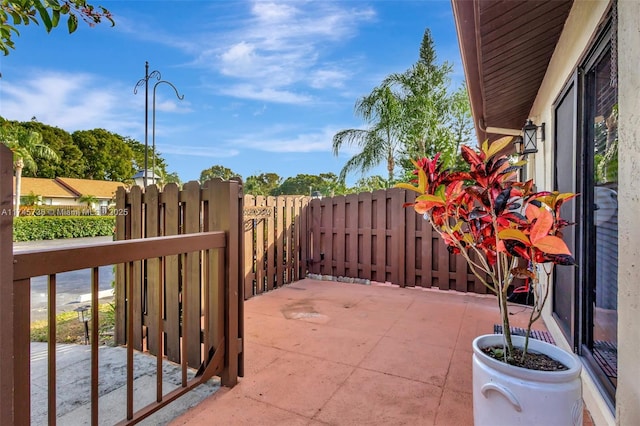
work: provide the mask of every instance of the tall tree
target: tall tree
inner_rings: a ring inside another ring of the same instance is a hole
[[[259,175],[254,175],[247,177],[244,186],[244,192],[248,194],[265,196],[274,194],[274,191],[278,188],[282,181],[282,179],[277,173],[263,173]]]
[[[85,178],[100,180],[108,180],[122,182],[130,178],[134,175],[135,171],[132,164],[133,152],[129,145],[125,142],[123,137],[103,129],[92,129],[94,130],[76,131],[71,135],[75,143],[82,152],[85,166]]]
[[[13,164],[15,172],[15,189],[14,193],[15,201],[15,215],[19,216],[21,189],[21,181],[23,169],[38,169],[33,157],[41,157],[58,162],[58,156],[52,149],[42,143],[42,137],[38,132],[28,131],[18,126],[8,125],[4,124],[0,129],[0,141],[8,147],[13,153]]]
[[[448,126],[448,118],[451,108],[448,90],[449,82],[449,76],[452,71],[452,66],[446,62],[438,64],[433,40],[430,30],[426,29],[420,46],[418,61],[411,67],[403,73],[392,74],[384,80],[383,85],[391,87],[401,100],[401,121],[402,135],[405,153],[410,158],[414,158],[426,156],[431,157],[438,152],[442,152],[443,160],[447,166],[452,165],[457,154],[455,146],[452,142]]]
[[[345,191],[344,185],[339,182],[339,177],[332,173],[323,173],[319,175],[299,174],[293,177],[287,178],[273,193],[273,195],[309,195],[314,192],[318,191],[324,196],[329,196],[343,194]]]
[[[180,187],[182,186],[182,182],[177,172],[169,172],[163,175],[163,184],[174,183],[175,183]]]
[[[34,158],[37,166],[38,177],[49,178],[61,177],[80,178],[85,178],[85,163],[82,152],[75,144],[70,133],[60,128],[44,124],[37,121],[35,117],[31,121],[18,123],[19,122],[13,122],[30,131],[36,131],[42,135],[42,143],[48,146],[58,154],[59,162],[51,162],[41,158]],[[35,177],[30,170],[25,170],[24,176]]]
[[[106,20],[114,25],[111,13],[102,6],[95,7],[84,0],[1,0],[0,5],[0,49],[5,55],[9,55],[9,49],[15,49],[12,34],[20,35],[16,26],[42,23],[47,32],[58,26],[60,20],[63,15],[67,15],[67,28],[69,33],[73,33],[77,28],[79,18],[91,26]]]
[[[344,144],[357,146],[361,151],[346,162],[340,173],[339,179],[344,183],[347,173],[358,171],[364,174],[381,163],[386,161],[389,182],[393,181],[396,158],[402,145],[400,127],[402,116],[401,101],[388,85],[383,85],[373,89],[369,95],[363,97],[356,102],[355,114],[364,120],[367,127],[363,129],[348,129],[338,132],[333,138],[333,154],[338,156],[340,150]]]
[[[133,166],[136,171],[144,170],[145,146],[144,144],[130,137],[124,137],[123,140],[133,151]],[[147,147],[147,159],[149,171],[153,168],[155,162],[155,169],[159,175],[164,176],[167,174],[167,169],[166,161],[162,158],[156,148],[155,154],[150,147]]]
[[[349,192],[353,193],[368,192],[372,192],[376,190],[385,189],[390,186],[388,182],[381,176],[377,175],[370,176],[361,178],[357,181],[353,187],[349,188]]]
[[[232,170],[228,168],[221,165],[215,165],[207,169],[201,171],[199,182],[203,183],[208,180],[215,178],[219,178],[223,180],[228,180],[234,177],[239,177],[240,175],[236,173]]]
[[[448,127],[451,133],[451,136],[455,144],[455,154],[459,153],[461,145],[469,145],[472,139],[474,130],[473,120],[467,88],[465,82],[450,96],[450,106],[448,120]],[[456,160],[455,165],[457,169],[469,167],[460,155],[456,155]]]

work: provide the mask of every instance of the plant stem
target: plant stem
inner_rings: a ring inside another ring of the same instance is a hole
[[[513,352],[513,346],[508,315],[508,311],[507,300],[502,292],[498,295],[500,306],[500,310],[502,317],[502,321],[503,335],[504,335],[507,347],[507,352],[508,356],[512,356]]]

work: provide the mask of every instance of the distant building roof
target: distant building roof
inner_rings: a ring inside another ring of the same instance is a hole
[[[21,180],[21,196],[29,195],[31,193],[47,198],[78,198],[84,195],[91,195],[100,199],[112,199],[118,187],[125,186],[123,183],[119,182],[70,178],[58,178],[54,179],[23,177]]]
[[[22,177],[21,182],[21,188],[20,192],[22,196],[28,195],[32,193],[38,195],[49,198],[78,198],[80,195],[72,191],[53,179],[38,178]],[[14,178],[14,186],[15,184],[15,176]]]
[[[79,193],[81,195],[91,195],[100,198],[113,198],[117,189],[118,188],[124,186],[124,184],[120,182],[93,180],[70,178],[59,178],[61,177],[55,179],[75,192]]]

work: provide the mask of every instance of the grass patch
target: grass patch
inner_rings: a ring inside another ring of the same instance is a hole
[[[85,331],[84,324],[78,320],[78,314],[74,311],[60,313],[56,317],[56,343],[70,343],[81,344],[85,342]],[[100,345],[113,345],[113,335],[115,324],[115,305],[111,303],[99,304],[99,333],[98,340]],[[49,326],[48,320],[39,320],[31,323],[31,331],[30,333],[31,341],[40,342],[47,342]],[[91,322],[89,322],[89,331],[91,334]]]

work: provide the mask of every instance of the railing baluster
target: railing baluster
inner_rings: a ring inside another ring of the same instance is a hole
[[[127,306],[126,308],[127,328],[126,336],[127,352],[127,416],[127,420],[131,420],[133,417],[133,354],[133,306],[134,302],[133,295],[133,286],[132,284],[135,270],[134,269],[134,262],[129,262],[128,264],[127,296],[126,302]]]
[[[99,374],[98,353],[98,342],[99,318],[100,318],[98,302],[99,282],[99,267],[92,268],[91,291],[91,324],[92,326],[90,344],[91,344],[91,422],[92,426],[97,426],[99,417],[99,399],[98,378]]]
[[[182,323],[181,330],[182,342],[181,357],[180,357],[182,372],[182,387],[187,387],[187,365],[188,359],[187,355],[188,341],[187,335],[188,313],[188,301],[187,293],[189,278],[190,280],[188,264],[189,264],[190,253],[184,253],[184,275],[181,292],[182,310]]]
[[[163,396],[163,392],[162,379],[163,381],[162,366],[164,351],[163,324],[164,298],[164,275],[165,257],[160,257],[158,264],[158,275],[159,279],[156,283],[159,287],[157,291],[158,300],[157,309],[158,316],[157,323],[157,353],[156,357],[157,365],[157,395],[156,399],[157,403],[162,402]]]
[[[48,299],[47,303],[48,325],[48,424],[51,426],[56,426],[56,337],[56,275],[53,274],[48,276]]]
[[[211,344],[210,333],[211,335],[210,324],[210,308],[211,300],[210,277],[210,250],[204,250],[202,253],[202,261],[203,271],[201,279],[204,284],[203,295],[203,309],[204,339],[203,337],[204,348],[202,358],[205,365],[208,361],[209,351]]]

